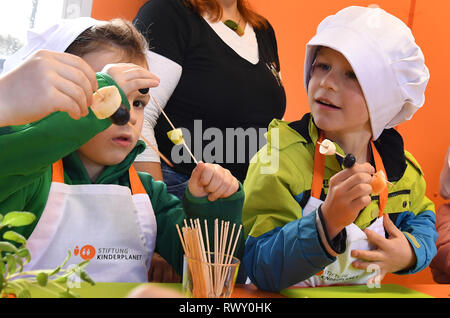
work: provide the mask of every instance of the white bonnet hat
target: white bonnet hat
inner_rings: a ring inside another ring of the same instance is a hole
[[[335,14],[324,19],[318,27],[316,35],[310,40],[306,47],[305,70],[304,76],[306,90],[310,79],[312,64],[315,58],[318,46],[325,46],[333,49],[344,55],[354,70],[365,97],[370,118],[373,136],[373,140],[377,140],[385,128],[391,128],[410,119],[415,112],[424,104],[425,98],[424,94],[429,78],[429,71],[424,62],[424,55],[416,43],[411,31],[401,20],[379,8],[373,8],[352,6],[342,10]]]
[[[27,32],[27,44],[5,60],[3,68],[3,73],[6,73],[19,65],[32,54],[41,49],[51,50],[58,52],[64,52],[79,35],[89,28],[102,22],[89,17],[79,17],[81,18],[68,19],[64,19],[50,26],[43,29],[32,29]]]

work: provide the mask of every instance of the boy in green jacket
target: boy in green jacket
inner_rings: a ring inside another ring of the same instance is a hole
[[[150,175],[136,172],[132,165],[135,158],[145,147],[138,134],[142,126],[144,109],[149,97],[138,89],[157,86],[158,80],[147,70],[146,55],[146,42],[130,23],[120,20],[103,23],[87,17],[65,21],[31,37],[28,45],[13,57],[20,60],[39,48],[61,50],[62,43],[68,43],[63,49],[84,59],[94,71],[108,73],[97,73],[98,88],[115,85],[121,93],[122,102],[130,111],[129,125],[116,126],[108,119],[99,120],[90,109],[87,116],[76,121],[64,112],[55,112],[39,121],[26,125],[0,128],[0,147],[3,151],[0,161],[0,213],[23,210],[33,212],[38,219],[35,223],[21,229],[31,253],[31,262],[25,265],[26,270],[57,267],[71,250],[72,256],[68,264],[75,264],[87,259],[91,260],[86,269],[96,282],[146,282],[151,259],[155,250],[181,274],[183,253],[175,225],[182,225],[185,217],[213,219],[219,218],[239,224],[244,195],[237,180],[227,171],[217,165],[199,163],[192,175],[183,202],[167,193],[164,183],[154,181]],[[78,72],[65,72],[68,79],[78,76]]]

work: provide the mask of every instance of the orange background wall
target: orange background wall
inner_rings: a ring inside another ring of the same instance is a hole
[[[404,138],[406,149],[412,153],[420,163],[424,171],[428,186],[427,195],[439,206],[445,201],[438,195],[439,175],[447,148],[450,144],[450,94],[448,73],[450,69],[450,24],[448,14],[450,10],[450,1],[432,0],[416,0],[412,29],[417,42],[423,50],[431,75],[426,94],[426,103],[414,116],[412,120],[397,127]],[[343,8],[352,5],[366,6],[376,4],[408,23],[411,3],[415,0],[357,0],[319,0],[315,1],[305,0],[248,0],[255,11],[266,17],[274,27],[277,36],[282,76],[286,90],[288,103],[285,120],[298,120],[308,109],[306,95],[303,83],[303,64],[305,52],[305,45],[314,34],[317,26],[323,18],[338,11]],[[106,19],[120,17],[132,20],[145,0],[93,0],[92,17],[99,19]],[[419,283],[433,283],[429,268],[417,274],[405,276],[388,275],[383,282],[413,281]]]

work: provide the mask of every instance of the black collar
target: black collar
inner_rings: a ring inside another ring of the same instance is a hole
[[[391,128],[392,129],[385,129],[380,136],[374,143],[374,144],[382,159],[387,175],[389,181],[394,182],[400,180],[406,169],[406,161],[404,151],[404,145],[402,137],[395,129]],[[311,116],[311,113],[306,113],[301,120],[295,121],[290,123],[289,126],[300,134],[308,143],[313,143],[309,134],[309,124],[311,120],[314,122]],[[343,160],[340,157],[336,156],[341,165]],[[370,163],[374,166],[373,157]]]

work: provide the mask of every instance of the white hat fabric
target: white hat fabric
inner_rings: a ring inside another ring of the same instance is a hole
[[[7,58],[4,63],[2,72],[5,73],[13,69],[19,65],[32,54],[41,49],[51,50],[58,52],[64,52],[77,37],[83,32],[89,28],[102,22],[89,17],[79,17],[81,18],[68,19],[64,19],[44,29],[32,29],[27,32],[27,42],[25,46],[20,49],[15,53]]]
[[[391,128],[405,121],[409,120],[418,109],[423,106],[425,99],[424,93],[430,76],[429,71],[424,62],[424,55],[415,40],[410,29],[399,19],[379,8],[373,8],[352,6],[342,10],[335,14],[324,19],[319,25],[316,34],[307,44],[304,73],[305,85],[307,90],[311,74],[311,68],[319,46],[326,46],[343,54],[353,68],[363,92],[368,108],[373,136],[373,140],[377,140],[385,128]]]

